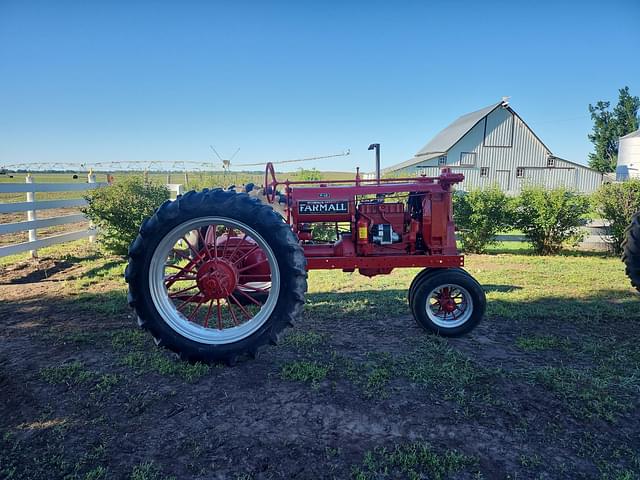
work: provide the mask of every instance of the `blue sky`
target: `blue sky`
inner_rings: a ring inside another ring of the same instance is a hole
[[[591,146],[586,137],[591,128],[587,105],[601,99],[615,100],[618,88],[627,85],[640,96],[640,2],[636,0],[585,1],[431,2],[264,2],[26,1],[0,0],[0,164],[35,162],[165,161],[212,161],[211,143],[225,156],[240,148],[236,163],[295,158],[352,149],[349,157],[307,163],[303,166],[334,170],[371,169],[372,155],[366,149],[370,142],[382,143],[383,167],[409,158],[438,131],[460,115],[511,96],[511,104],[556,155],[584,163]]]

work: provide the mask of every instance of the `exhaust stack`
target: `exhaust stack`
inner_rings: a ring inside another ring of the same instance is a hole
[[[369,144],[368,150],[374,150],[375,148],[376,160],[376,168],[375,172],[376,176],[377,184],[380,184],[381,175],[380,168],[380,145],[379,143]]]

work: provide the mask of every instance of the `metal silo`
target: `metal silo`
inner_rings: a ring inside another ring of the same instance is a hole
[[[616,181],[623,181],[632,178],[636,178],[640,179],[640,129],[620,138],[619,143],[619,148],[617,165],[616,170]]]

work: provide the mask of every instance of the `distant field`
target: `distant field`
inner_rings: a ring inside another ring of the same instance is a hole
[[[245,183],[249,181],[256,183],[263,183],[265,173],[261,170],[247,172],[230,172],[226,174],[219,172],[212,173],[195,171],[187,172],[188,183],[197,183],[203,181],[210,181],[220,186],[225,186],[232,182]],[[87,179],[87,172],[71,172],[49,173],[31,172],[35,182],[41,183],[48,182],[84,183]],[[172,183],[185,183],[185,172],[151,172],[147,176],[152,180],[166,182],[169,178]],[[317,172],[323,179],[331,179],[354,178],[356,172],[329,171]],[[23,183],[27,173],[8,173],[0,175],[0,183]],[[301,171],[279,171],[276,167],[276,174],[279,180],[301,180]],[[116,178],[136,175],[142,177],[143,171],[128,171],[126,172],[109,172]],[[97,181],[106,181],[107,172],[95,172]],[[78,178],[74,179],[75,174]]]

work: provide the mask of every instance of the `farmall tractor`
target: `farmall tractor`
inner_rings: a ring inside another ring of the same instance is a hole
[[[307,271],[313,269],[337,269],[369,276],[391,273],[394,268],[422,267],[408,289],[409,306],[417,323],[426,330],[444,336],[457,336],[472,330],[483,317],[486,303],[484,291],[477,281],[463,269],[464,257],[457,252],[452,207],[452,186],[463,180],[463,176],[444,168],[438,177],[382,179],[380,175],[379,144],[374,144],[377,162],[375,179],[363,179],[357,172],[355,179],[323,181],[277,181],[272,163],[266,166],[264,188],[247,192],[218,189],[189,192],[160,206],[152,217],[143,222],[138,236],[131,246],[125,277],[129,285],[129,303],[134,309],[140,326],[150,331],[157,343],[179,354],[181,358],[191,361],[235,363],[242,356],[255,357],[266,344],[275,344],[285,327],[293,325],[302,312],[307,286]],[[314,238],[317,224],[330,225],[335,237],[331,242]]]

